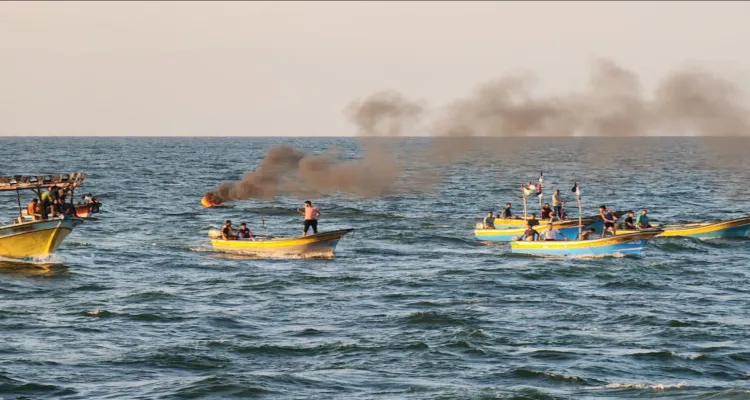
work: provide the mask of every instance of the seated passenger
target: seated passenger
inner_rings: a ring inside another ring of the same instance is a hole
[[[546,220],[551,218],[554,216],[554,212],[551,208],[549,204],[550,203],[545,203],[545,204],[541,210],[541,219]]]
[[[647,211],[645,208],[637,218],[635,224],[638,229],[647,229],[652,227],[649,222],[649,219],[647,215]]]
[[[483,220],[483,229],[495,229],[494,222],[495,218],[492,212],[488,212],[488,214]]]
[[[634,211],[630,211],[623,224],[623,228],[625,229],[629,229],[633,230],[636,229],[633,218],[635,215]]]
[[[226,240],[230,240],[237,239],[237,238],[233,233],[231,220],[227,220],[224,225],[221,231],[222,237],[222,239]]]
[[[562,240],[567,241],[567,237],[561,234],[561,232],[556,228],[555,228],[552,219],[546,229],[541,235],[542,240],[551,241]]]
[[[524,241],[535,241],[539,240],[539,233],[535,230],[533,229],[533,225],[527,222],[526,229],[524,233],[519,239],[519,240]]]
[[[247,226],[245,222],[241,223],[240,228],[237,232],[237,237],[241,239],[253,238],[254,236]]]
[[[513,215],[511,209],[511,203],[506,203],[504,211],[501,214],[501,218],[504,219],[509,219],[513,218]]]
[[[527,221],[527,223],[531,225],[532,227],[535,226],[539,225],[539,220],[536,219],[536,214],[531,214],[531,216]]]
[[[596,232],[595,228],[590,228],[587,230],[582,232],[580,237],[579,240],[588,240],[590,237],[590,235]]]
[[[33,219],[33,220],[37,220],[41,219],[41,207],[37,198],[32,199],[32,200],[27,207],[27,215]]]

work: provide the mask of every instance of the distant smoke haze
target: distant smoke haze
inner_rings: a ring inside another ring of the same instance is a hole
[[[700,69],[682,69],[669,74],[657,84],[651,96],[647,96],[637,75],[609,60],[595,62],[587,87],[580,91],[544,97],[533,95],[538,80],[530,74],[510,74],[479,86],[471,95],[437,109],[430,109],[425,101],[411,99],[395,91],[382,91],[352,102],[345,110],[346,117],[355,125],[362,144],[361,158],[353,161],[343,160],[333,153],[312,155],[284,146],[271,147],[256,170],[247,173],[238,181],[224,183],[206,195],[221,202],[254,198],[268,200],[280,195],[314,196],[337,192],[363,197],[372,197],[408,190],[435,190],[441,181],[440,169],[465,158],[475,150],[477,137],[580,136],[618,137],[651,135],[666,136],[746,136],[750,133],[749,110],[744,91],[730,81]],[[434,137],[426,146],[412,150],[398,149],[402,155],[421,165],[419,172],[406,178],[395,150],[370,137],[424,136]],[[506,154],[514,149],[506,146],[503,150]]]

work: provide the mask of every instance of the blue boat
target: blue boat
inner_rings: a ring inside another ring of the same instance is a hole
[[[544,256],[575,256],[580,257],[621,255],[636,256],[640,254],[643,248],[649,240],[662,232],[661,230],[651,230],[589,240],[557,241],[515,241],[511,242],[511,252],[514,253]]]

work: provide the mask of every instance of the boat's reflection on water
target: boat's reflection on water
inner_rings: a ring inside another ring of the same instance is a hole
[[[331,260],[336,257],[330,256],[311,256],[305,257],[297,255],[276,255],[272,256],[259,254],[247,253],[212,252],[211,251],[210,257],[219,259],[230,260]]]
[[[69,267],[62,263],[53,259],[47,260],[41,260],[25,261],[0,258],[0,276],[7,277],[22,277],[31,276],[49,278],[55,278],[65,276],[69,273]]]

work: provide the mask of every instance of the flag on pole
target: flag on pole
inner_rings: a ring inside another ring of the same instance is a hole
[[[525,197],[529,197],[534,191],[538,191],[537,186],[531,182],[527,185],[522,185],[523,196]]]
[[[542,194],[543,188],[543,181],[544,183],[543,171],[540,171],[539,183],[537,187],[537,196],[541,198],[543,193]]]

